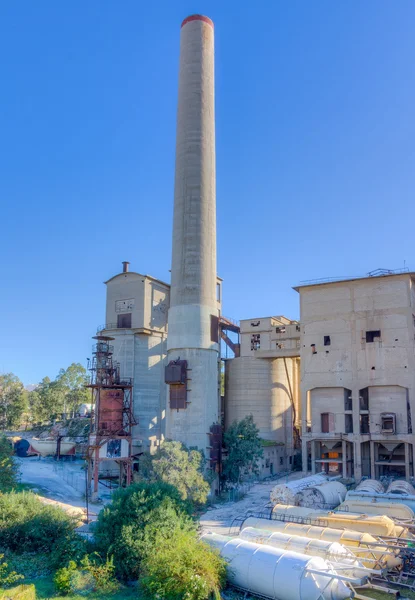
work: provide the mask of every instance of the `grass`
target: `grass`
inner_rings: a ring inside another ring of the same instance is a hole
[[[131,599],[140,600],[137,588],[131,588],[123,587],[117,592],[113,594],[104,593],[92,593],[87,596],[77,595],[60,596],[56,591],[52,579],[48,578],[43,578],[29,582],[35,585],[36,591],[36,600],[85,600],[86,597],[89,600],[126,600]]]

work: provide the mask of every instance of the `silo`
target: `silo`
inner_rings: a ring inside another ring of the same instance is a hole
[[[299,506],[310,507],[317,509],[331,509],[337,507],[346,497],[347,489],[340,481],[330,481],[318,485],[310,486],[298,492],[296,500]]]
[[[266,440],[283,443],[287,454],[293,454],[293,415],[290,394],[290,386],[293,380],[293,372],[295,365],[293,359],[286,359],[287,367],[290,381],[289,385],[283,359],[268,359],[243,356],[226,362],[226,379],[225,422],[227,428],[234,420],[239,421],[248,415],[252,414],[255,422],[260,431],[260,436]]]

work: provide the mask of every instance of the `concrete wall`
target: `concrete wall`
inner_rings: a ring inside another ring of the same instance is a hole
[[[369,442],[369,436],[361,434],[361,419],[366,418],[360,408],[359,400],[360,390],[369,387],[371,400],[369,404],[369,421],[371,440],[389,439],[379,428],[381,412],[400,412],[397,418],[397,433],[393,438],[412,443],[412,438],[408,432],[407,397],[413,414],[415,407],[415,399],[414,294],[411,274],[397,275],[336,282],[299,288],[300,296],[301,331],[301,387],[304,441],[321,438],[320,412],[335,412],[336,433],[345,432],[342,405],[342,388],[351,389],[353,408],[353,433],[347,435],[347,440],[354,443],[354,475],[359,478],[362,473],[362,444]],[[373,341],[366,340],[366,332],[379,330],[382,334]],[[307,433],[306,426],[310,418],[310,411],[312,432]],[[307,453],[307,444],[303,443],[303,463]],[[311,405],[307,415],[307,399]],[[367,464],[367,445],[364,452]],[[325,343],[325,337],[329,336],[329,344]]]

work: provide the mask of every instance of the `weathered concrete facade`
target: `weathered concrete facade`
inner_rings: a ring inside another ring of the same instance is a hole
[[[186,407],[172,408],[168,396],[166,411],[166,436],[202,450],[209,457],[210,439],[208,434],[212,425],[219,421],[219,379],[218,308],[216,270],[216,184],[215,161],[214,64],[214,33],[213,24],[206,16],[194,15],[183,21],[181,30],[178,109],[177,116],[176,154],[171,283],[171,303],[169,311],[168,362],[179,360],[186,361],[189,371]]]
[[[413,438],[411,417],[415,409],[415,345],[414,341],[415,305],[414,273],[404,273],[303,286],[295,289],[300,293],[301,334],[301,373],[303,469],[310,465],[312,472],[329,469],[359,479],[365,475],[375,478],[386,474],[409,477],[413,475]]]
[[[298,429],[301,422],[300,395],[299,349],[300,331],[299,324],[280,315],[279,317],[256,318],[241,321],[241,356],[227,361],[225,372],[225,429],[234,421],[239,421],[248,415],[252,414],[261,436],[268,443],[264,448],[264,458],[262,462],[262,475],[266,476],[291,467],[298,443],[294,435],[294,426]]]
[[[133,411],[137,424],[133,429],[133,452],[146,451],[154,451],[164,437],[165,431],[165,408],[166,386],[164,382],[164,361],[167,351],[167,318],[169,303],[169,285],[152,277],[133,272],[125,271],[107,280],[106,324],[101,328],[105,334],[114,338],[114,360],[120,364],[121,377],[133,378]]]

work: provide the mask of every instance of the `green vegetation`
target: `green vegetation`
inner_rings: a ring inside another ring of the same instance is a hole
[[[136,587],[132,588],[121,586],[117,592],[113,593],[98,591],[87,595],[88,600],[142,600],[142,597],[140,596]],[[32,582],[36,590],[36,600],[63,600],[62,595],[57,591],[54,583],[51,578],[41,578]],[[74,593],[74,594],[71,593],[64,597],[65,600],[85,600],[85,594]]]
[[[0,376],[0,429],[4,430],[16,427],[20,424],[21,418],[26,408],[26,396],[24,392],[24,387],[20,380],[12,373],[7,373]]]
[[[82,552],[84,545],[83,541],[75,532],[76,520],[58,507],[45,505],[31,492],[0,494],[0,549],[5,553],[9,552],[19,555],[26,552],[43,554],[47,556],[51,566],[56,566]]]
[[[158,598],[165,600],[205,600],[213,597],[220,600],[220,590],[224,582],[226,573],[225,564],[217,552],[213,551],[209,546],[197,539],[195,532],[177,529],[167,535],[163,532],[158,532],[153,539],[143,560],[142,568],[144,576],[141,581],[142,588],[149,599]]]
[[[0,600],[36,600],[36,593],[34,585],[20,585],[13,588],[5,590],[0,589]]]
[[[182,500],[181,496],[176,488],[166,483],[138,483],[114,493],[113,502],[99,513],[94,532],[97,551],[103,555],[107,554],[113,556],[117,575],[124,580],[138,579],[140,575],[141,561],[148,545],[151,541],[151,531],[146,529],[146,525],[151,525],[153,530],[168,528],[182,528],[186,530],[194,528],[194,524],[190,518],[190,504]]]
[[[84,595],[88,595],[92,592],[97,590],[111,594],[118,590],[119,585],[115,577],[115,568],[112,557],[103,561],[99,555],[95,553],[90,556],[86,555],[80,560],[78,564],[74,561],[69,561],[68,566],[60,569],[55,573],[54,580],[55,587],[61,594],[66,595],[73,593],[78,593]]]
[[[175,441],[166,441],[159,447],[154,455],[147,454],[143,456],[140,462],[140,479],[152,482],[164,482],[172,485],[179,491],[183,500],[188,500],[192,503],[198,505],[205,504],[210,490],[210,486],[203,475],[204,461],[201,452],[194,450],[188,450],[182,443]]]
[[[0,554],[0,588],[6,588],[17,582],[19,579],[23,579],[23,576],[10,569],[9,565],[4,559],[4,554]]]
[[[223,464],[223,475],[225,482],[239,484],[244,475],[259,473],[258,462],[263,454],[262,441],[259,435],[259,430],[255,424],[251,414],[238,422],[234,421],[224,435],[224,444],[227,454]]]
[[[9,440],[4,435],[0,435],[0,492],[7,492],[17,486],[17,465],[13,457],[13,449]]]

